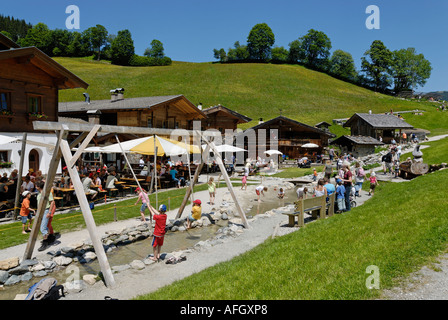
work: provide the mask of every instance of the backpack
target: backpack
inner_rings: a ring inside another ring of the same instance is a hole
[[[361,166],[358,171],[358,176],[360,177],[364,177],[365,176],[365,172],[363,168]]]
[[[391,160],[391,154],[389,153],[385,155],[382,157],[382,162],[391,162],[392,158]]]

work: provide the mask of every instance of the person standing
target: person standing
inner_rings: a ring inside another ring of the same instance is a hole
[[[33,219],[31,214],[30,211],[32,211],[35,213],[34,209],[30,208],[30,204],[31,192],[29,191],[24,191],[22,194],[23,198],[24,198],[22,202],[20,213],[22,225],[22,234],[26,234],[28,233],[25,231],[31,232],[32,219]],[[25,230],[25,226],[27,223],[27,227],[26,231]]]
[[[344,175],[342,179],[344,185],[345,191],[345,203],[346,211],[350,211],[351,210],[350,197],[352,186],[352,173],[350,169],[350,165],[346,160],[343,164],[343,167]]]
[[[338,211],[339,213],[344,212],[346,211],[345,202],[345,188],[341,179],[337,179],[336,198],[338,209]]]
[[[43,236],[42,244],[38,251],[42,251],[46,249],[50,244],[52,239],[54,242],[54,234],[50,237],[50,228],[51,224],[52,216],[51,210],[55,204],[54,203],[54,198],[51,190],[48,196],[48,201],[46,205],[40,227],[40,230]],[[39,181],[36,186],[39,193],[37,196],[37,202],[39,207],[42,198],[42,194],[45,184],[43,181]],[[52,234],[53,232],[52,226],[51,228]]]
[[[153,215],[155,222],[155,228],[154,228],[152,244],[154,256],[150,259],[157,262],[160,258],[160,254],[164,241],[164,236],[166,232],[166,222],[167,218],[166,211],[167,209],[165,204],[161,204],[158,211],[154,209],[150,204],[149,209]]]
[[[150,205],[150,201],[147,194],[145,190],[143,190],[138,187],[136,190],[139,196],[135,204],[136,206],[141,199],[142,203],[140,210],[141,217],[141,221],[146,221],[145,215],[144,213],[147,207],[148,209]],[[150,209],[150,222],[152,225],[152,214]]]
[[[356,162],[355,167],[355,196],[360,196],[360,192],[362,188],[362,186],[364,182],[365,176],[365,172],[363,168],[361,166],[359,162]]]
[[[208,189],[210,197],[210,204],[213,205],[214,205],[215,198],[216,192],[216,183],[214,183],[214,178],[212,177],[210,177],[208,184]]]

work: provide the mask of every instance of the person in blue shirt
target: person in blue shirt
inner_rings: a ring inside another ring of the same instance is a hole
[[[329,201],[329,197],[336,191],[336,186],[330,183],[329,182],[328,178],[325,177],[324,180],[324,186],[327,190],[327,199],[325,200]]]
[[[336,195],[336,199],[338,207],[338,212],[344,212],[346,211],[345,200],[345,188],[341,179],[337,179],[336,182],[337,182]]]
[[[178,171],[174,168],[176,167],[171,167],[171,169],[169,173],[171,174],[173,181],[177,183],[177,187],[179,188],[181,184],[181,181],[185,179],[183,177],[180,177],[180,179],[176,177],[178,175]]]

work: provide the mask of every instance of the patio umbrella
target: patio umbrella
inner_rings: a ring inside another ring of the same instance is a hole
[[[130,152],[148,155],[154,155],[155,151],[155,148],[157,148],[157,156],[162,156],[164,155],[169,156],[173,156],[187,153],[187,150],[179,145],[169,141],[170,140],[155,135],[150,137],[144,138],[144,140],[138,144],[128,149]]]
[[[318,148],[320,147],[316,144],[312,143],[308,143],[301,146],[303,148]]]
[[[220,145],[216,146],[216,150],[219,152],[240,152],[247,151],[247,150],[237,147],[231,146],[233,145],[229,145],[223,144],[225,145]],[[203,151],[206,147],[206,145],[202,145],[202,146]]]
[[[270,156],[275,154],[279,155],[283,155],[283,153],[277,150],[270,150],[263,152],[267,154]]]

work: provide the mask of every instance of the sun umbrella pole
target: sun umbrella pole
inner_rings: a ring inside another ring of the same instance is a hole
[[[192,186],[192,180],[190,164],[190,153],[187,146],[186,150],[187,160],[187,161],[189,173],[190,185]],[[191,202],[195,201],[194,200],[194,190],[192,187],[191,191]],[[185,137],[185,145],[187,145],[187,142]]]
[[[126,161],[126,162],[132,173],[133,177],[135,180],[139,188],[142,189],[140,184],[137,178],[131,165],[130,164],[126,154],[123,149],[119,140],[118,136],[116,134],[115,137],[119,145],[123,155]]]
[[[154,166],[153,173],[155,189],[156,201],[156,208],[158,208],[158,200],[157,183],[157,164],[156,166],[157,155],[158,149],[156,145],[156,135],[154,135]]]

